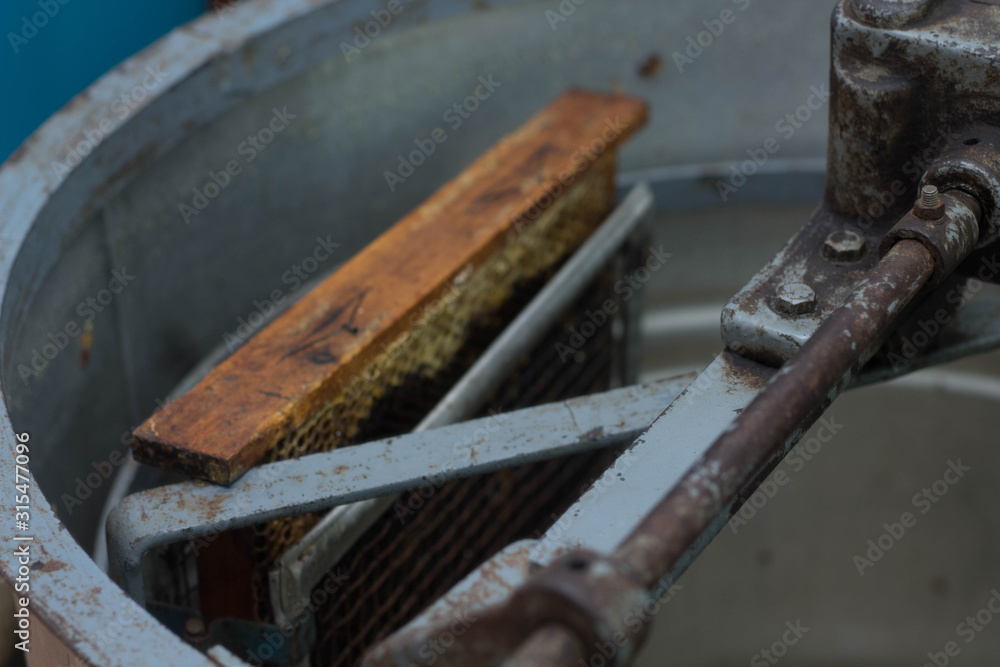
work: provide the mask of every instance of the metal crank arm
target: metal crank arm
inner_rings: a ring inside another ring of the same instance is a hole
[[[108,518],[109,563],[112,576],[140,604],[145,596],[142,574],[142,555],[157,546],[187,540],[202,539],[227,530],[393,494],[427,485],[437,486],[451,480],[598,448],[628,445],[689,384],[691,375],[639,386],[635,386],[531,408],[261,466],[250,471],[228,488],[195,481],[157,488],[127,496]]]
[[[941,284],[974,249],[980,236],[981,208],[974,198],[958,190],[938,196],[943,213],[934,222],[910,213],[884,238],[881,261],[780,370],[724,352],[652,425],[635,444],[538,544],[519,545],[485,568],[505,567],[509,578],[469,579],[414,623],[368,653],[366,665],[397,665],[416,658],[421,639],[446,630],[459,610],[478,618],[440,659],[445,665],[572,665],[588,662],[596,646],[615,645],[618,664],[627,664],[644,637],[648,623],[634,623],[634,613],[651,599],[659,599],[772,469],[881,348],[912,301],[929,284]],[[516,580],[526,557],[537,571],[521,583]],[[500,598],[500,604],[482,604]]]
[[[839,394],[852,383],[870,383],[997,345],[1000,303],[995,296],[965,308],[965,287],[1000,282],[1000,135],[996,120],[1000,80],[994,71],[1000,22],[990,6],[956,1],[892,3],[875,0],[843,0],[834,12],[827,190],[819,208],[789,243],[722,311],[722,335],[727,348],[652,425],[635,444],[540,540],[514,544],[485,564],[408,625],[369,651],[367,667],[418,664],[429,641],[449,636],[450,648],[434,657],[440,665],[593,665],[602,646],[600,664],[627,665],[641,645],[650,616],[635,613],[658,600],[741,504]]]
[[[457,614],[477,618],[437,660],[444,665],[572,665],[589,662],[597,647],[615,646],[613,664],[627,664],[643,641],[648,622],[635,623],[635,610],[658,600],[751,493],[846,387],[888,378],[997,345],[1000,305],[995,297],[963,310],[965,286],[1000,278],[1000,132],[970,106],[954,145],[933,158],[922,177],[916,204],[910,209],[894,205],[890,222],[866,217],[874,187],[896,191],[899,164],[855,152],[891,136],[899,145],[887,153],[893,160],[926,146],[934,128],[916,124],[897,136],[884,123],[906,123],[909,103],[874,98],[912,92],[874,87],[863,95],[854,89],[870,85],[854,71],[868,61],[853,62],[854,52],[837,53],[837,39],[850,38],[880,54],[885,39],[920,42],[917,51],[933,43],[937,49],[920,77],[905,79],[907,86],[940,87],[943,95],[956,85],[948,57],[961,57],[978,66],[983,63],[962,43],[943,46],[931,27],[887,35],[839,10],[835,17],[834,99],[831,103],[831,154],[826,198],[811,220],[723,311],[723,338],[728,348],[652,425],[628,452],[539,541],[516,544],[490,561],[403,629],[368,652],[366,665],[384,667],[416,662],[428,639],[448,632]],[[900,117],[885,120],[885,109],[894,103]],[[860,179],[855,172],[883,168]],[[952,14],[942,13],[940,21],[951,24]]]

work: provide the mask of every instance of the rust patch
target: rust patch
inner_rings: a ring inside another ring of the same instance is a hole
[[[157,152],[158,144],[151,144],[145,147],[119,167],[101,186],[95,189],[94,194],[95,199],[102,199],[116,189],[120,184],[141,171],[151,163]]]
[[[582,434],[579,439],[580,442],[599,441],[604,438],[605,430],[602,426],[598,426]]]
[[[79,364],[81,369],[86,369],[89,363],[90,357],[90,352],[93,342],[93,331],[94,329],[92,321],[87,321],[84,325],[83,331],[80,338],[80,351]]]
[[[5,162],[9,164],[15,164],[20,162],[24,158],[27,153],[28,145],[28,141],[27,141],[21,143],[10,155]]]
[[[50,573],[64,569],[69,566],[61,561],[57,560],[51,560],[42,564],[36,563],[38,572]]]
[[[652,53],[640,62],[637,67],[637,74],[643,78],[653,78],[661,72],[662,68],[662,57],[657,53]]]
[[[728,377],[738,380],[740,384],[761,391],[773,375],[773,370],[769,368],[765,370],[760,364],[730,352],[726,352],[722,354],[726,367]]]

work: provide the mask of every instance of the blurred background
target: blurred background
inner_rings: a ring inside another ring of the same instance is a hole
[[[4,91],[0,108],[0,162],[6,159],[42,122],[109,69],[177,26],[211,9],[211,0],[176,0],[146,3],[121,0],[90,2],[83,0],[5,0],[0,6],[0,24],[4,33],[3,45],[0,49],[0,90]]]

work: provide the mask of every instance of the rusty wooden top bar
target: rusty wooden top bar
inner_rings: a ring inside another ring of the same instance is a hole
[[[248,341],[181,398],[163,407],[134,432],[133,449],[138,460],[222,484],[232,483],[250,467],[262,461],[292,424],[301,423],[326,403],[412,322],[412,316],[437,295],[470,264],[474,266],[538,217],[538,209],[552,205],[553,193],[566,190],[592,167],[602,153],[610,153],[646,121],[646,104],[633,98],[570,90],[496,145]]]

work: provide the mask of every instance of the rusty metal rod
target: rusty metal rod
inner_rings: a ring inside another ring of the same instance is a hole
[[[683,556],[706,534],[719,515],[729,507],[736,511],[738,494],[749,491],[772,466],[776,465],[883,343],[904,308],[929,281],[936,267],[930,251],[917,240],[904,240],[896,243],[841,307],[827,319],[793,359],[786,363],[757,397],[615,551],[613,557],[630,570],[642,585],[652,590],[666,577],[672,577]],[[540,655],[550,667],[560,667],[575,664],[564,652],[575,653],[581,641],[568,626],[551,625],[534,632],[502,666],[530,667],[539,664]]]
[[[799,439],[882,344],[898,316],[932,276],[936,265],[927,248],[917,241],[905,240],[896,244],[836,312],[827,319],[793,359],[782,368],[760,394],[685,475],[682,481],[658,504],[616,551],[614,555],[650,588],[673,570],[683,555],[747,486],[780,461],[790,446]]]
[[[897,318],[931,278],[936,267],[930,251],[917,240],[904,240],[897,242],[840,308],[827,319],[793,359],[784,365],[762,392],[711,446],[704,455],[622,543],[613,555],[646,587],[653,590],[666,576],[675,577],[679,562],[729,506],[737,510],[739,493],[747,492],[781,459],[883,344]],[[581,645],[579,637],[567,626],[551,625],[534,632],[504,666],[528,667],[540,664],[556,667],[578,664],[575,655]]]

